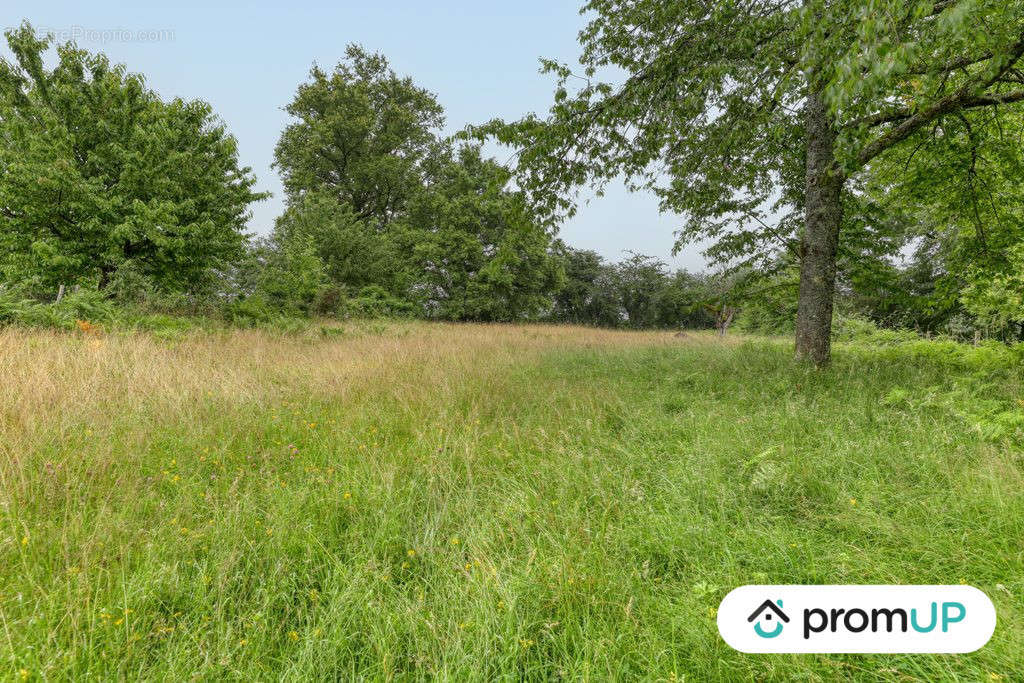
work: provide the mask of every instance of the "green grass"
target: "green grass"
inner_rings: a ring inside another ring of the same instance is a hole
[[[817,373],[792,363],[788,346],[770,341],[671,343],[657,335],[598,343],[544,340],[545,328],[494,330],[476,348],[462,348],[458,326],[437,331],[416,326],[380,333],[399,349],[433,335],[406,368],[398,355],[333,370],[312,354],[353,343],[345,337],[288,342],[306,369],[289,373],[287,356],[257,367],[241,355],[222,362],[253,382],[184,394],[173,366],[158,386],[128,400],[114,390],[128,371],[115,364],[80,364],[95,390],[73,386],[78,366],[56,377],[35,403],[15,403],[5,415],[0,508],[0,660],[13,678],[242,679],[411,679],[506,680],[638,678],[656,680],[1012,680],[1024,670],[1024,469],[1020,426],[1022,375],[1010,362],[937,359],[914,349],[840,347],[832,369]],[[961,583],[976,585],[992,597],[1000,621],[991,643],[970,655],[746,655],[731,650],[716,633],[715,608],[729,589],[748,583]],[[90,340],[31,333],[6,340],[36,350],[11,361],[30,365],[50,347],[86,354]],[[151,351],[198,372],[186,341]],[[162,344],[142,336],[107,342],[122,361],[132,343]],[[49,414],[41,407],[72,392],[76,408]],[[2,380],[23,381],[32,368],[4,368]]]

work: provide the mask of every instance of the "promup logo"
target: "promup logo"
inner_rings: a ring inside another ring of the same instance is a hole
[[[958,653],[975,651],[986,644],[995,630],[996,617],[993,605],[986,595],[972,586],[744,586],[729,593],[721,603],[718,613],[719,632],[729,645],[742,652],[810,653],[890,653],[905,652]]]
[[[754,630],[757,635],[763,638],[774,638],[780,635],[783,629],[784,623],[789,623],[790,619],[782,610],[783,602],[777,599],[774,603],[770,600],[765,600],[747,619],[748,622],[754,622]],[[775,623],[770,630],[766,629],[762,622],[766,622],[770,626],[774,617]]]

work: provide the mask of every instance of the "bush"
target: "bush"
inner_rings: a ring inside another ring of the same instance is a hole
[[[118,316],[117,308],[99,292],[92,290],[82,290],[63,297],[60,302],[41,303],[19,297],[16,293],[7,292],[0,294],[0,323],[21,325],[35,327],[49,327],[59,329],[74,329],[79,320],[91,323],[105,323],[114,321]]]
[[[254,327],[271,322],[279,313],[262,297],[254,296],[236,300],[224,305],[224,317],[228,323],[242,327]]]
[[[364,318],[409,317],[415,314],[416,308],[412,303],[395,297],[379,286],[371,285],[361,289],[357,297],[349,300],[346,304],[345,312],[348,317]]]

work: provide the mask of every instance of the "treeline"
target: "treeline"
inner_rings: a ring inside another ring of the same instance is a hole
[[[0,61],[0,320],[65,326],[110,315],[112,310],[218,316],[239,325],[310,316],[402,316],[451,321],[548,321],[608,327],[746,329],[769,333],[792,333],[797,313],[801,246],[800,207],[782,214],[776,231],[717,228],[711,259],[733,266],[713,274],[672,271],[655,258],[632,253],[616,264],[558,241],[556,217],[569,204],[562,195],[520,189],[531,184],[484,154],[471,136],[444,137],[444,110],[433,94],[394,72],[384,58],[353,45],[332,71],[314,67],[286,109],[292,118],[275,148],[275,166],[284,182],[286,205],[271,234],[260,238],[245,233],[252,204],[263,199],[251,170],[239,164],[236,142],[206,102],[161,99],[140,76],[71,44],[54,47],[26,25],[5,35],[14,61]],[[946,121],[943,146],[962,133],[974,146],[953,149],[1001,201],[975,204],[954,176],[937,176],[931,169],[954,153],[925,141],[909,158],[879,159],[856,191],[844,195],[842,238],[837,248],[836,314],[926,333],[1019,339],[1024,332],[1024,255],[1016,180],[1022,176],[1018,155],[977,122]]]
[[[360,316],[397,315],[457,321],[547,320],[619,327],[713,325],[700,300],[706,277],[667,273],[663,264],[642,255],[610,265],[594,253],[574,250],[554,238],[554,230],[512,185],[511,173],[474,145],[441,136],[444,112],[434,95],[393,72],[384,58],[353,46],[333,71],[314,67],[286,109],[293,117],[275,149],[275,165],[283,180],[288,205],[268,237],[246,235],[250,205],[267,197],[255,191],[252,171],[239,165],[236,142],[205,102],[165,101],[147,87],[142,77],[72,45],[57,46],[54,68],[44,68],[51,45],[26,25],[6,36],[15,61],[0,63],[0,277],[0,318],[68,323],[77,316],[101,316],[106,303],[146,310],[222,315],[235,322],[258,322],[282,315]],[[67,311],[46,308],[59,297]]]

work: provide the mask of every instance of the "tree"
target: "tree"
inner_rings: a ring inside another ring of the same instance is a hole
[[[412,269],[402,245],[408,240],[400,240],[399,236],[405,227],[399,222],[393,222],[383,229],[375,229],[359,218],[351,205],[342,202],[330,192],[311,191],[291,201],[276,223],[273,241],[282,248],[297,242],[304,246],[311,246],[322,263],[327,277],[334,285],[353,293],[367,286],[379,286],[392,295],[403,296],[411,285]]]
[[[437,143],[437,134],[443,124],[443,110],[433,94],[415,85],[410,78],[396,76],[383,56],[369,53],[355,45],[350,45],[342,62],[329,74],[315,65],[310,73],[310,81],[299,86],[296,96],[285,110],[297,120],[285,129],[275,150],[275,165],[280,170],[289,202],[296,201],[308,193],[329,194],[342,204],[351,207],[354,217],[371,229],[380,230],[404,210],[405,204],[419,183],[419,165]]]
[[[988,330],[998,334],[1009,324],[1015,334],[1018,321],[1024,321],[1024,310],[1014,310],[1010,304],[1015,298],[1003,290],[1004,285],[1020,277],[1019,245],[1024,244],[1024,199],[1019,190],[1024,180],[1024,155],[1018,142],[1024,131],[1024,113],[982,109],[965,111],[935,123],[935,134],[921,135],[911,144],[879,160],[872,166],[865,192],[888,213],[899,217],[915,247],[913,265],[906,271],[908,290],[922,295],[918,302],[908,302],[929,329],[962,311],[980,319]],[[992,304],[1002,296],[1005,300],[994,317]]]
[[[575,249],[560,243],[558,247],[565,272],[565,284],[555,293],[551,317],[557,321],[575,324],[614,328],[621,325],[624,319],[615,265],[605,263],[602,257],[594,251]]]
[[[249,170],[238,165],[236,144],[203,101],[164,101],[145,87],[143,78],[114,65],[102,54],[90,54],[69,43],[58,47],[55,66],[48,70],[43,61],[52,39],[38,39],[31,25],[5,33],[14,61],[0,60],[0,278],[37,291],[55,291],[60,284],[84,284],[106,289],[119,270],[132,271],[163,290],[186,291],[200,286],[242,254],[249,204],[267,196],[251,191],[255,181]]]
[[[653,327],[657,323],[661,295],[665,287],[667,279],[666,267],[663,262],[651,256],[630,252],[630,257],[616,266],[616,284],[629,327],[640,329]]]
[[[583,8],[592,18],[581,34],[583,75],[577,77],[567,66],[547,61],[544,67],[559,77],[554,106],[546,120],[532,116],[511,125],[495,121],[475,131],[518,147],[521,183],[554,219],[573,211],[571,189],[589,181],[599,186],[622,174],[660,194],[663,208],[683,214],[688,220],[679,233],[680,243],[710,236],[718,241],[708,254],[724,262],[774,258],[780,249],[791,248],[801,260],[796,335],[796,355],[820,365],[828,362],[837,259],[843,222],[843,196],[855,191],[866,168],[890,151],[935,134],[939,124],[978,108],[1003,112],[1024,99],[1024,80],[1017,68],[1024,51],[1024,3],[1020,0],[728,0],[717,2],[648,0],[591,0]],[[621,84],[600,79],[608,71],[625,73]]]
[[[451,140],[439,138],[444,112],[432,94],[393,72],[384,57],[350,45],[345,60],[329,74],[315,67],[286,110],[297,120],[286,128],[276,149],[276,166],[281,170],[289,206],[277,223],[274,239],[283,246],[295,239],[312,246],[332,283],[352,293],[374,286],[374,298],[393,297],[414,304],[422,315],[458,320],[512,320],[535,317],[550,305],[550,295],[559,284],[561,273],[550,251],[552,240],[520,192],[509,190],[511,174],[470,144],[455,149]]]
[[[507,189],[512,174],[494,160],[482,158],[479,147],[464,146],[455,151],[435,154],[424,164],[424,186],[410,201],[401,238],[407,245],[402,250],[415,270],[413,296],[419,297],[428,315],[455,320],[511,321],[534,318],[551,306],[551,296],[561,285],[564,277],[559,262],[552,253],[552,238],[539,224],[521,193]]]

